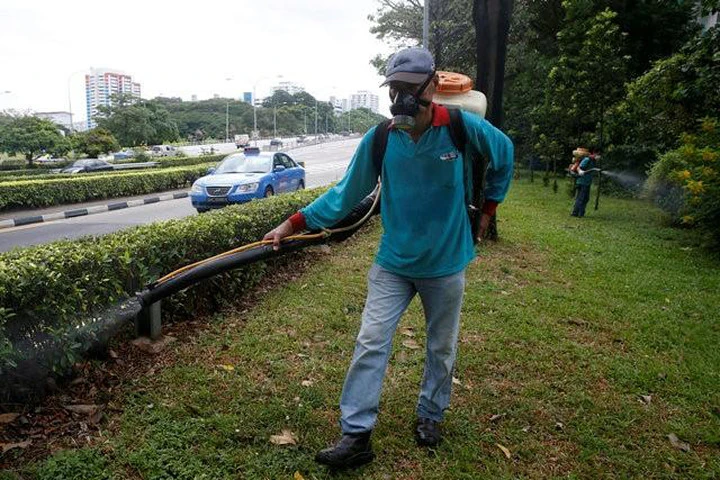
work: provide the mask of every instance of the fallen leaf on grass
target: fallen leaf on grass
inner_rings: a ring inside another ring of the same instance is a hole
[[[5,414],[0,414],[0,424],[6,424],[11,423],[21,414],[15,413],[7,413]]]
[[[417,342],[411,339],[407,339],[402,342],[402,345],[410,349],[419,349],[420,347]]]
[[[678,449],[686,452],[690,452],[691,448],[689,444],[680,440],[674,433],[668,434],[668,438],[673,446],[674,447]]]
[[[504,413],[501,414],[495,414],[490,417],[490,422],[495,422],[501,419],[507,415]]]
[[[409,337],[414,337],[415,335],[414,331],[413,331],[412,327],[405,327],[400,330],[400,332],[401,334]]]
[[[301,475],[299,471],[297,471],[294,473],[293,480],[305,480],[303,476]]]
[[[510,451],[504,446],[500,444],[496,444],[497,447],[501,449],[501,450],[508,459],[512,458],[510,457],[512,456]]]
[[[308,387],[314,384],[312,380],[303,380],[301,383],[302,386],[304,387]]]
[[[32,442],[33,441],[29,440],[28,441],[17,443],[0,443],[0,448],[2,448],[2,452],[3,454],[8,451],[14,448],[21,448],[23,449],[28,447]]]
[[[226,371],[231,372],[235,370],[235,367],[232,365],[220,365],[219,367]]]
[[[272,435],[270,438],[270,442],[276,445],[296,445],[296,440],[294,434],[290,430],[284,429],[280,435]]]
[[[639,398],[642,404],[648,405],[650,404],[652,400],[652,396],[650,395],[640,395]]]
[[[69,411],[75,413],[83,415],[94,415],[98,409],[98,405],[65,405],[64,408]]]
[[[456,385],[462,385],[462,382],[461,384],[460,380],[453,376],[452,379],[452,383]]]
[[[556,422],[555,426],[556,430],[564,430],[565,425],[561,422]]]

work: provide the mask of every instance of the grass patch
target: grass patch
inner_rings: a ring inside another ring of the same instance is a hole
[[[469,267],[453,402],[444,425],[446,440],[434,456],[414,446],[411,429],[425,353],[402,346],[403,334],[397,334],[383,393],[380,418],[374,437],[378,457],[372,465],[339,477],[376,479],[581,478],[715,478],[720,475],[720,345],[718,261],[697,247],[689,233],[664,227],[659,212],[643,202],[604,198],[600,210],[583,219],[569,217],[572,201],[546,187],[518,180],[500,214],[501,242],[480,247],[480,258]],[[380,229],[377,221],[368,234],[336,247],[297,279],[266,295],[257,307],[247,311],[226,311],[210,320],[202,332],[176,343],[172,364],[125,387],[119,401],[124,412],[111,420],[99,447],[61,454],[35,466],[27,474],[42,478],[83,461],[83,468],[100,469],[110,478],[290,478],[297,470],[306,478],[336,478],[313,461],[314,452],[337,438],[338,400],[363,309],[367,271],[372,262]],[[417,344],[425,345],[422,310],[416,298],[398,329],[412,327]],[[272,446],[269,437],[288,428],[297,436],[297,446]],[[689,453],[674,448],[666,436],[673,433],[692,446]],[[501,444],[512,453],[508,459],[497,445]]]

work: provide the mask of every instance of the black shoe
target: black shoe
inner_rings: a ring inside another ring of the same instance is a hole
[[[316,462],[338,469],[345,468],[354,468],[371,462],[375,456],[372,450],[372,445],[370,440],[371,432],[364,432],[356,434],[343,434],[342,438],[332,447],[322,450],[316,454],[315,459]]]
[[[442,439],[439,422],[426,418],[418,418],[415,431],[415,437],[419,446],[434,447],[441,443]]]

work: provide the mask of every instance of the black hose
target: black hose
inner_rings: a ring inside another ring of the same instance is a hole
[[[272,257],[296,251],[310,245],[322,243],[328,240],[339,242],[343,241],[355,233],[363,224],[358,224],[351,229],[339,232],[332,232],[328,236],[309,239],[300,239],[283,242],[279,250],[274,250],[272,245],[263,245],[222,257],[199,265],[177,275],[160,284],[154,283],[149,285],[136,295],[144,309],[145,308],[160,300],[199,282],[218,274],[246,265]],[[334,226],[329,230],[339,229],[353,225],[361,220],[373,206],[377,193],[376,189],[351,210],[349,214]]]

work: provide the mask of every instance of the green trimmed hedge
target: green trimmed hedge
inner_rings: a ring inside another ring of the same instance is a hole
[[[30,208],[81,202],[92,200],[145,194],[186,187],[198,178],[207,174],[207,169],[215,164],[207,164],[156,170],[145,170],[129,173],[94,175],[86,177],[80,177],[38,180],[33,179],[0,183],[0,211],[15,208]]]
[[[154,157],[147,155],[142,156],[139,158],[131,158],[111,161],[109,162],[115,164],[138,163],[148,161],[154,161],[158,162],[163,166],[179,166],[194,165],[199,163],[218,162],[229,154],[219,154],[217,155],[185,156]]]
[[[318,196],[325,189],[313,189],[278,196],[182,219],[161,222],[99,237],[91,237],[74,241],[62,241],[0,254],[0,373],[22,369],[31,353],[18,347],[18,337],[36,346],[40,339],[51,340],[64,345],[59,354],[48,359],[47,371],[59,371],[68,368],[88,347],[73,340],[72,333],[82,326],[96,313],[121,300],[131,297],[138,290],[165,274],[185,265],[260,239],[269,230]],[[189,313],[215,308],[226,300],[232,301],[247,288],[257,282],[267,267],[263,261],[239,270],[223,274],[163,300],[163,318],[185,317]]]
[[[219,155],[207,155],[195,157],[161,157],[156,159],[152,159],[149,161],[158,161],[163,167],[196,165],[197,164],[214,162],[216,163],[225,158],[228,154],[221,154]]]
[[[66,160],[50,163],[34,163],[32,168],[28,168],[28,162],[25,160],[4,160],[0,162],[0,171],[5,172],[14,172],[27,170],[34,171],[36,170],[45,171],[58,168],[63,168],[74,162],[71,160]]]

